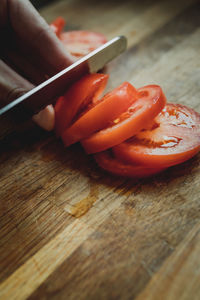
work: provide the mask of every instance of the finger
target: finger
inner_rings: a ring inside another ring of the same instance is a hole
[[[62,44],[53,32],[49,26],[34,8],[31,3],[25,0],[19,0],[17,1],[10,1],[9,10],[9,17],[10,23],[17,36],[22,42],[23,47],[25,47],[35,56],[40,57],[49,75],[52,75],[56,73],[72,63],[73,59],[70,54],[66,52],[66,50]],[[23,29],[26,28],[26,30]]]
[[[34,86],[29,82],[19,75],[8,66],[1,60],[0,61],[0,107],[2,107],[25,93],[33,88]],[[33,121],[35,121],[38,125],[44,129],[49,131],[53,129],[54,127],[55,120],[55,116],[54,109],[52,105],[48,105],[46,108],[33,117]]]
[[[14,70],[24,78],[25,78],[30,82],[35,85],[37,85],[41,83],[47,79],[47,78],[46,74],[42,71],[42,68],[38,68],[35,64],[30,61],[26,56],[21,54],[16,48],[16,50],[12,48],[12,49],[7,48],[6,51],[3,56],[3,60]]]
[[[4,13],[8,11],[7,2],[7,0],[1,0],[0,11],[0,28],[4,27],[6,25],[7,21],[7,17],[8,17],[6,13]]]
[[[32,117],[34,118],[32,118],[35,123],[44,129],[48,131],[50,131],[54,129],[55,121],[55,111],[53,105],[48,105],[48,106],[37,114]]]
[[[14,71],[1,60],[0,61],[0,102],[1,106],[3,106],[9,103],[13,100],[17,98],[33,88],[34,86],[29,82]]]

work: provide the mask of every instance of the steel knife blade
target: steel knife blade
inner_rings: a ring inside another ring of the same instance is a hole
[[[23,119],[28,119],[34,114],[38,112],[42,109],[49,104],[53,104],[58,97],[62,95],[66,91],[68,87],[84,75],[88,73],[93,73],[98,71],[102,69],[106,64],[117,56],[125,50],[127,46],[127,40],[125,36],[117,36],[98,48],[63,70],[47,80],[13,101],[0,109],[0,116],[4,114],[9,111],[16,112]]]

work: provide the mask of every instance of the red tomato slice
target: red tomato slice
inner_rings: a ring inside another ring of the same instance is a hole
[[[65,25],[65,20],[61,17],[59,17],[55,19],[50,25],[50,26],[56,35],[60,38],[60,35],[63,30],[63,29]]]
[[[136,178],[141,178],[150,176],[158,173],[164,170],[165,169],[151,167],[142,165],[140,164],[127,164],[115,158],[111,150],[107,150],[102,152],[94,154],[94,157],[99,166],[105,170],[111,173],[116,175],[121,176]]]
[[[112,91],[108,93],[100,100],[96,101],[92,101],[92,102],[87,109],[87,111],[83,113],[79,119],[63,132],[62,137],[64,144],[68,146],[87,137],[93,133],[106,127],[122,113],[125,112],[136,99],[137,95],[137,91],[129,82],[124,82],[124,83]]]
[[[136,101],[129,108],[126,112],[120,115],[120,117],[112,122],[111,126],[96,133],[92,135],[86,139],[82,141],[82,144],[87,153],[93,153],[102,151],[114,146],[135,135],[141,130],[147,126],[163,108],[166,102],[166,99],[160,87],[156,85],[150,85],[145,87],[138,89],[138,97]]]
[[[102,45],[107,42],[107,39],[103,34],[91,31],[82,30],[78,30],[63,32],[63,29],[65,25],[65,20],[61,17],[57,17],[50,25],[50,26],[55,33],[62,42],[69,53],[77,58],[81,58]]]
[[[155,119],[154,125],[151,130],[146,130],[141,132],[134,137],[114,147],[113,150],[116,156],[127,163],[139,163],[147,165],[150,167],[167,167],[181,163],[189,159],[200,151],[200,114],[185,106],[177,104],[168,103],[159,115]]]
[[[65,129],[70,126],[75,116],[81,112],[92,100],[96,101],[103,91],[106,85],[108,78],[108,74],[98,74],[89,74],[83,77],[78,81],[70,87],[64,95],[64,96],[60,97],[56,103],[55,108],[55,127],[56,133],[59,137]]]
[[[85,31],[81,30],[79,31],[74,31],[64,32],[60,34],[60,38],[62,42],[65,46],[67,51],[71,53],[71,55],[75,56],[75,57],[79,58],[88,54],[89,53],[102,45],[107,42],[106,38],[103,34],[90,31]]]

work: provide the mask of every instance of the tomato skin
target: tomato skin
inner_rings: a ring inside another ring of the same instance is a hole
[[[65,130],[62,135],[62,139],[65,145],[68,146],[87,137],[97,131],[102,129],[106,127],[122,113],[125,112],[136,99],[137,97],[137,91],[129,82],[125,82],[112,91],[106,94],[102,99],[97,101],[94,106],[87,111],[70,127]]]
[[[195,155],[200,151],[200,114],[185,106],[179,104],[167,103],[163,110],[155,119],[155,125],[152,129],[141,132],[136,136],[114,147],[113,151],[118,159],[120,159],[127,163],[136,163],[143,164],[150,167],[154,166],[156,168],[164,168],[179,164],[189,159]]]
[[[103,169],[115,175],[128,177],[135,178],[137,179],[151,176],[156,174],[159,173],[165,169],[166,168],[155,168],[138,164],[127,164],[120,160],[115,158],[111,150],[105,150],[107,151],[100,152],[95,154],[94,157],[98,165]]]
[[[113,124],[109,127],[100,131],[81,141],[83,147],[88,154],[93,153],[100,152],[112,147],[137,134],[141,130],[147,126],[163,108],[166,102],[165,96],[160,87],[156,85],[150,85],[145,87],[138,89],[138,96],[137,101],[134,102],[125,113],[120,116],[118,122]]]
[[[73,119],[80,111],[82,109],[89,104],[92,100],[94,101],[100,96],[104,89],[106,85],[108,78],[108,74],[101,74],[95,73],[86,75],[79,80],[70,87],[64,95],[57,100],[55,107],[55,128],[57,136],[60,136],[65,129],[70,126]]]
[[[65,20],[61,17],[57,17],[50,25],[50,26],[54,32],[58,37],[59,39],[61,36],[61,32],[62,32],[65,25]]]

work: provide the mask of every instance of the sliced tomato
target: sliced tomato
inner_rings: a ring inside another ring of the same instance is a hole
[[[82,57],[88,54],[89,53],[102,45],[107,42],[106,38],[103,34],[90,31],[86,31],[82,30],[76,31],[77,30],[74,31],[64,32],[60,34],[60,38],[62,42],[65,46],[67,51],[71,53],[71,55],[72,55],[78,58]]]
[[[54,32],[58,37],[59,38],[60,38],[61,32],[62,32],[65,25],[65,20],[61,17],[57,17],[50,25],[50,26]]]
[[[107,38],[103,34],[91,31],[83,30],[76,30],[63,32],[63,31],[65,24],[65,20],[61,17],[57,17],[50,25],[50,26],[55,33],[62,42],[64,45],[67,51],[77,59],[82,57],[88,54],[105,43],[107,42]]]
[[[152,128],[148,130],[142,131],[134,137],[114,147],[113,150],[116,156],[127,163],[139,163],[147,165],[150,167],[167,167],[181,163],[187,160],[200,151],[200,114],[185,106],[177,104],[168,103],[159,115],[155,119]]]
[[[94,157],[99,166],[105,170],[111,173],[116,175],[121,176],[136,178],[141,178],[150,176],[158,173],[164,170],[165,169],[150,167],[135,163],[129,164],[123,162],[116,158],[113,154],[111,150],[107,150],[102,152],[94,154]]]
[[[82,114],[80,118],[64,131],[62,135],[62,139],[65,145],[68,146],[87,137],[93,133],[106,127],[122,113],[126,111],[132,104],[136,100],[137,96],[137,91],[129,82],[124,82],[124,83],[112,91],[106,94],[102,99],[97,101],[93,100],[87,109],[87,111]]]
[[[160,87],[156,85],[151,85],[138,89],[137,100],[130,106],[126,112],[120,115],[117,119],[112,122],[111,126],[98,132],[83,140],[82,144],[87,153],[93,153],[102,151],[114,146],[135,135],[141,130],[147,126],[163,108],[166,102],[166,99]]]
[[[70,126],[73,119],[78,114],[92,101],[96,101],[99,97],[103,91],[106,85],[108,78],[108,74],[99,74],[95,73],[86,75],[79,80],[70,87],[64,95],[57,100],[55,107],[55,128],[57,136],[60,136],[65,129]]]

